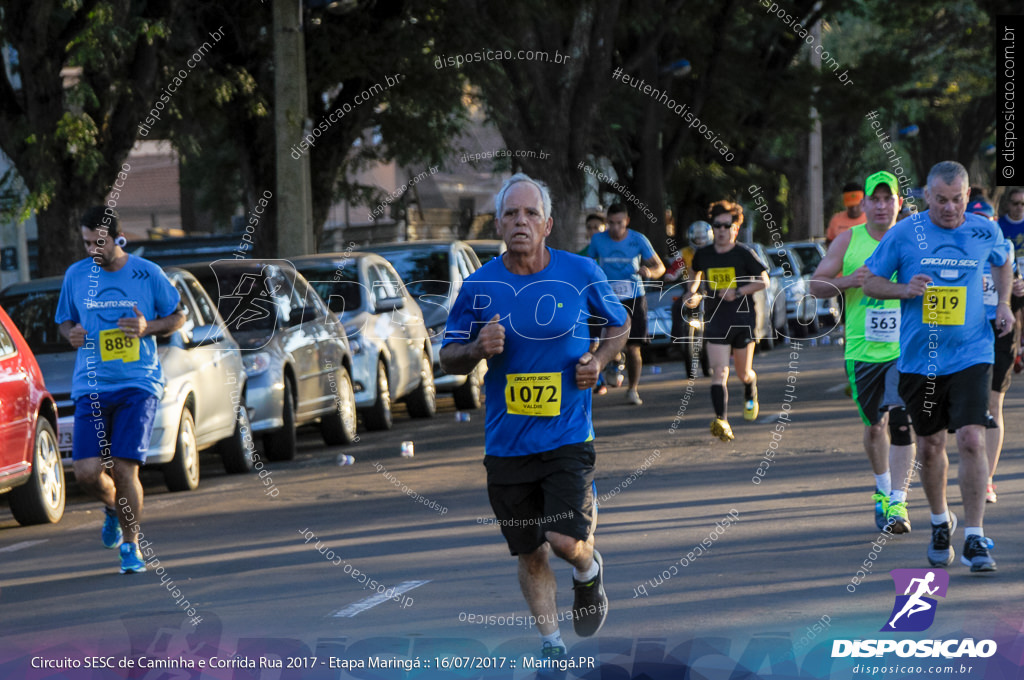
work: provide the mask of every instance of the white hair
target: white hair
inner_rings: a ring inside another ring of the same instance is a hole
[[[543,218],[546,219],[551,216],[551,200],[549,191],[546,185],[542,182],[536,180],[523,173],[517,173],[506,180],[495,198],[496,218],[500,220],[503,213],[503,206],[506,195],[509,189],[515,184],[522,182],[531,184],[537,188],[541,195],[543,207]]]

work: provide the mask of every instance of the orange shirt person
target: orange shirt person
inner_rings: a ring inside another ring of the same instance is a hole
[[[826,245],[830,244],[839,234],[853,227],[867,222],[861,203],[864,197],[862,187],[855,183],[848,183],[843,188],[843,202],[846,209],[837,213],[830,219],[826,234]]]

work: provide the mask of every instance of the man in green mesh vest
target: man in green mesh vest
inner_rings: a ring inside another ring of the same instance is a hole
[[[843,292],[846,306],[845,345],[845,363],[853,397],[865,427],[863,443],[875,477],[874,507],[876,526],[896,534],[909,533],[911,529],[906,506],[909,479],[915,451],[909,416],[898,393],[897,359],[899,355],[900,300],[879,300],[866,296],[861,287],[870,273],[864,263],[894,223],[901,206],[897,178],[890,173],[882,171],[867,177],[862,205],[867,222],[840,233],[815,271],[810,286],[812,295],[827,297],[835,295],[837,289]]]

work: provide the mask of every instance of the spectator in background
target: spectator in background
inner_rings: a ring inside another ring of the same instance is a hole
[[[848,183],[843,188],[843,203],[846,209],[833,215],[829,222],[826,234],[826,245],[831,244],[840,233],[858,225],[867,223],[861,204],[864,194],[861,186],[857,183]]]
[[[1013,187],[1007,191],[1002,213],[998,220],[998,224],[1005,238],[1011,241],[1018,252],[1024,251],[1024,187]]]

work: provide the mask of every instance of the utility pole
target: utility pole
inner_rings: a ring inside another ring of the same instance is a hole
[[[274,115],[275,132],[277,233],[276,256],[283,258],[314,253],[310,178],[309,151],[296,160],[291,153],[291,147],[298,144],[303,136],[308,114],[302,16],[302,0],[273,0],[275,91]]]
[[[822,129],[820,117],[812,102],[810,113],[812,128],[809,134],[808,177],[808,236],[813,239],[824,237],[823,173],[822,160]],[[810,62],[813,68],[820,72],[821,68],[821,55],[811,48],[810,53]],[[821,44],[821,19],[815,22],[811,30],[814,40],[814,44]],[[816,4],[815,11],[819,8]]]

